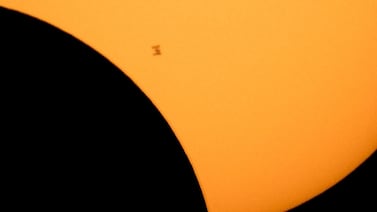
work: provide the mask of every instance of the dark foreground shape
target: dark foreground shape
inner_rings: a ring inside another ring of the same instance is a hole
[[[2,174],[3,180],[2,192],[7,196],[2,200],[13,208],[44,209],[51,211],[58,209],[96,209],[111,211],[115,208],[120,211],[207,211],[202,193],[191,165],[177,139],[168,124],[152,103],[134,83],[121,71],[97,52],[68,34],[44,22],[12,10],[0,8],[0,60],[1,100],[1,149],[3,160]]]

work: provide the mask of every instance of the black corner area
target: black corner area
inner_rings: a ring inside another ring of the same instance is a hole
[[[0,7],[0,60],[1,100],[1,150],[4,164],[2,172],[4,201],[11,205],[14,210],[19,208],[56,210],[57,209],[97,209],[109,211],[181,211],[206,211],[206,205],[198,182],[190,162],[170,127],[156,108],[143,92],[119,69],[95,50],[68,34],[49,24],[19,12]]]

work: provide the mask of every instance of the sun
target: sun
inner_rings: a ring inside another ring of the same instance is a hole
[[[210,212],[235,211],[284,211],[306,201],[330,187],[350,173],[377,149],[377,24],[377,1],[296,1],[292,0],[282,1],[273,0],[263,1],[238,0],[230,1],[200,0],[182,1],[165,0],[159,1],[103,1],[77,0],[53,1],[44,0],[24,1],[0,0],[0,5],[18,10],[39,18],[70,33],[94,48],[119,67],[145,92],[169,123],[192,163]]]

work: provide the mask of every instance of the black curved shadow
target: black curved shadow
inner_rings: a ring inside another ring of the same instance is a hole
[[[290,212],[325,211],[358,211],[362,212],[366,211],[371,212],[377,211],[377,151],[375,151],[369,158],[337,184],[327,190],[319,195],[306,202],[290,210]]]
[[[1,123],[2,127],[2,149],[5,162],[2,172],[5,180],[3,192],[6,192],[6,201],[15,209],[22,207],[33,209],[97,209],[111,211],[115,208],[119,211],[206,211],[206,205],[199,185],[191,165],[173,132],[158,110],[136,85],[121,71],[110,62],[94,50],[68,34],[46,23],[21,13],[0,7],[0,77],[3,84],[1,93],[2,101]]]

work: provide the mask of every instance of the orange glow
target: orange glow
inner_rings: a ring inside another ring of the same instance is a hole
[[[206,0],[176,1],[172,0],[150,1],[116,1],[70,0],[58,1],[40,0],[26,1],[0,0],[0,5],[21,11],[46,21],[75,36],[94,48],[123,70],[152,100],[167,120],[179,139],[193,166],[203,191],[209,212],[242,211],[285,211],[313,197],[336,183],[362,163],[377,147],[377,1],[318,0],[314,1],[242,0],[224,1]]]

